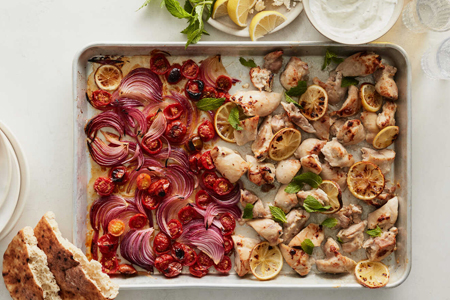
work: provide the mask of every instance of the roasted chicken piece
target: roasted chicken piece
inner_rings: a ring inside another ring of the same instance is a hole
[[[318,156],[315,154],[311,154],[313,155],[308,155],[301,158],[301,163],[304,170],[304,171],[308,172],[312,172],[316,174],[320,174],[322,170],[322,166]]]
[[[243,208],[245,208],[247,204],[253,204],[260,200],[258,196],[252,192],[248,190],[244,189],[241,189],[241,191],[240,204],[241,204]]]
[[[254,91],[239,91],[230,98],[233,102],[242,107],[244,114],[248,116],[258,116],[262,117],[270,115],[279,105],[281,101],[281,94],[272,92],[270,93],[266,92]]]
[[[276,222],[271,219],[255,219],[257,220],[252,220],[247,222],[247,224],[251,226],[259,235],[268,241],[271,246],[275,246],[283,241],[280,237],[282,234],[282,227]]]
[[[280,83],[286,90],[290,90],[291,88],[296,87],[299,81],[304,80],[308,76],[309,72],[308,63],[304,62],[299,58],[295,57],[291,57],[284,70],[280,76]]]
[[[340,130],[343,126],[345,124],[346,120],[345,118],[339,118],[335,117],[333,118],[332,119],[332,124],[330,128],[330,132],[333,137],[336,137]]]
[[[331,127],[333,123],[333,119],[328,116],[330,115],[326,114],[323,117],[318,120],[314,121],[311,122],[311,124],[315,130],[317,132],[314,132],[315,136],[320,139],[323,140],[329,140],[330,131],[330,127]]]
[[[250,79],[252,83],[259,91],[263,91],[270,92],[272,91],[273,79],[274,75],[270,70],[258,67],[255,67],[250,69]]]
[[[314,245],[315,247],[319,247],[324,239],[324,235],[322,226],[317,224],[311,223],[301,231],[289,242],[289,246],[292,247],[301,247],[301,243],[306,239],[310,239]]]
[[[310,216],[310,214],[304,210],[300,209],[292,209],[286,216],[287,221],[283,225],[283,233],[282,238],[285,244],[288,244],[292,239],[294,237],[298,234],[308,220]]]
[[[343,126],[340,129],[336,136],[339,142],[343,144],[344,146],[357,144],[361,142],[365,139],[366,135],[364,128],[360,120],[356,119],[352,119],[354,120],[349,120],[345,122]]]
[[[391,168],[392,164],[394,161],[396,154],[394,150],[387,149],[379,150],[379,151],[368,148],[363,147],[362,149],[361,147],[362,156],[362,160],[371,162],[375,164],[379,167],[383,174],[385,174],[389,173]]]
[[[375,88],[378,93],[382,96],[391,100],[398,100],[398,88],[393,78],[398,70],[394,66],[384,65],[383,68],[379,68],[374,74],[374,78],[376,82]]]
[[[274,204],[275,206],[280,208],[286,213],[287,213],[293,208],[297,206],[299,202],[297,197],[295,193],[293,194],[289,194],[284,191],[287,186],[288,185],[281,185],[275,197]]]
[[[283,52],[284,51],[280,50],[278,51],[274,51],[267,54],[264,58],[264,63],[263,67],[271,71],[276,74],[278,73],[281,68],[283,63],[283,56],[282,58]]]
[[[397,103],[396,105],[395,103],[390,101],[386,101],[382,108],[382,112],[378,114],[377,121],[377,125],[379,129],[382,129],[388,126],[394,126],[395,124],[395,115],[397,107]]]
[[[301,168],[301,164],[299,160],[295,159],[288,159],[286,160],[280,161],[277,166],[275,172],[277,181],[283,184],[289,184]]]
[[[390,182],[386,182],[385,187],[382,193],[375,198],[369,201],[367,201],[367,203],[376,207],[379,208],[386,204],[389,200],[395,197],[394,193],[397,187]]]
[[[326,143],[326,144],[321,150],[325,157],[325,160],[333,167],[349,167],[354,164],[355,161],[352,155],[348,153],[346,149],[338,142],[336,138],[333,138],[332,141]]]
[[[364,240],[364,230],[367,225],[367,221],[363,221],[356,224],[352,225],[346,229],[343,229],[338,232],[337,237],[341,241],[342,250],[347,253],[351,253],[357,251],[362,247]]]
[[[398,197],[393,197],[395,198],[390,199],[387,203],[380,208],[368,214],[368,219],[367,217],[368,224],[368,228],[373,229],[379,226],[382,230],[386,230],[392,227],[395,223],[397,219],[398,215]]]
[[[308,138],[303,141],[293,155],[297,158],[301,158],[305,156],[314,154],[319,155],[322,149],[326,144],[328,142],[314,138]]]
[[[272,184],[275,180],[275,166],[270,163],[259,163],[256,158],[248,154],[246,157],[249,167],[247,176],[250,181],[259,186],[266,184]]]
[[[332,216],[338,220],[338,223],[336,227],[344,228],[348,228],[350,225],[359,223],[361,222],[362,208],[360,205],[357,205],[351,204],[347,206],[343,206],[339,211],[332,215]]]
[[[371,112],[363,111],[360,117],[366,131],[366,141],[371,144],[372,144],[375,137],[378,133],[380,130],[377,125],[377,119],[378,115],[375,113]]]
[[[272,116],[267,116],[262,123],[259,128],[257,136],[251,147],[251,149],[254,154],[255,158],[259,161],[264,161],[268,157],[268,153],[270,142],[273,136],[272,128],[271,124]]]
[[[235,257],[235,264],[234,268],[238,276],[242,277],[246,275],[250,271],[249,260],[251,251],[255,245],[259,243],[259,240],[249,238],[239,235],[232,235],[232,239],[234,243]]]
[[[329,201],[327,194],[321,189],[319,187],[318,189],[314,189],[307,191],[299,191],[297,194],[297,196],[300,201],[299,200],[300,205],[303,205],[304,200],[308,197],[306,196],[311,196],[313,197],[324,206],[328,205]]]
[[[359,96],[358,89],[359,88],[353,85],[349,87],[348,96],[341,108],[337,111],[332,112],[331,115],[332,116],[336,115],[340,117],[349,117],[355,115],[360,111],[361,107],[361,102]]]
[[[392,227],[389,231],[383,233],[378,237],[373,238],[369,238],[362,246],[366,249],[366,253],[368,260],[373,261],[381,261],[392,253],[396,248],[396,237],[398,233],[398,229],[396,227]]]
[[[329,163],[325,161],[325,163],[322,163],[322,171],[320,174],[323,180],[331,180],[337,182],[340,187],[343,192],[347,187],[346,178],[347,180],[347,172],[345,172],[342,168],[336,167],[332,167]]]
[[[245,145],[247,143],[256,139],[258,126],[259,119],[259,115],[254,117],[248,118],[244,120],[240,121],[240,125],[243,129],[239,131],[237,130],[234,131],[234,135],[236,143],[239,146]]]
[[[224,147],[215,146],[210,152],[215,166],[218,172],[222,174],[222,176],[228,179],[232,184],[238,181],[242,175],[246,173],[249,167],[247,162],[238,154],[234,151],[228,148]]]
[[[288,116],[290,121],[301,128],[304,131],[308,133],[314,133],[315,131],[314,127],[312,126],[306,118],[300,111],[300,110],[295,104],[282,102],[281,104],[285,110]]]
[[[381,58],[379,55],[372,52],[368,52],[364,51],[365,52],[360,52],[353,55],[347,58],[341,63],[336,67],[336,72],[341,72],[344,77],[349,77],[364,76],[372,74],[380,67],[381,63]]]
[[[313,79],[313,83],[320,86],[325,89],[328,95],[328,101],[330,104],[334,104],[338,103],[344,99],[348,89],[348,87],[341,87],[343,77],[342,72],[332,72],[331,71],[330,76],[326,82],[324,83],[321,81],[316,77]]]
[[[270,209],[263,204],[262,200],[258,200],[255,204],[254,202],[254,206],[252,210],[253,216],[254,219],[265,218],[270,218],[271,216]]]
[[[332,238],[328,238],[327,242],[324,244],[323,248],[326,258],[322,260],[316,260],[316,264],[318,271],[322,272],[335,274],[342,273],[352,273],[356,266],[356,262],[351,259],[347,257],[342,255],[339,251],[339,245]]]
[[[288,265],[301,276],[306,276],[310,272],[311,268],[314,263],[314,259],[311,257],[301,249],[292,248],[284,244],[280,244],[280,250],[282,255]]]
[[[296,127],[294,125],[289,119],[285,111],[284,113],[275,115],[272,118],[271,124],[272,126],[272,131],[275,133],[284,128],[292,128]]]

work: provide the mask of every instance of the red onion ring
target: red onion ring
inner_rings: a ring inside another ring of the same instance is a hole
[[[96,137],[98,130],[105,127],[109,127],[115,129],[121,137],[124,133],[124,124],[122,120],[118,114],[112,111],[106,111],[101,113],[90,119],[87,123],[85,127],[85,132],[88,138],[92,139]]]
[[[175,91],[171,91],[172,96],[166,96],[167,98],[172,99],[179,103],[186,111],[186,124],[188,124],[188,131],[187,131],[185,136],[184,137],[180,142],[176,143],[178,145],[185,144],[187,141],[193,134],[197,126],[198,120],[198,111],[195,105],[192,101],[189,101],[186,97],[179,93]]]
[[[131,107],[127,108],[120,108],[116,110],[117,113],[121,118],[126,125],[125,128],[125,132],[132,137],[137,137],[135,136],[141,135],[141,136],[147,132],[147,121],[145,115],[138,109]]]
[[[205,85],[217,88],[216,83],[217,78],[221,75],[225,75],[231,78],[233,84],[241,81],[231,77],[226,70],[222,63],[221,59],[221,55],[216,55],[206,59],[201,62],[199,69],[199,74],[200,78],[204,81]]]
[[[178,218],[178,211],[182,208],[188,203],[188,199],[175,195],[170,197],[160,204],[156,211],[156,221],[158,225],[160,230],[169,236],[171,236],[167,223],[168,224],[169,220]]]
[[[165,118],[163,113],[158,113],[152,123],[150,127],[143,137],[143,139],[146,139],[153,140],[157,139],[163,135],[167,127],[167,123],[166,118]]]
[[[123,78],[121,83],[117,91],[113,95],[113,99],[120,98],[129,98],[133,99],[138,100],[145,103],[152,102],[162,102],[162,89],[163,85],[158,75],[157,75],[147,68],[136,68],[129,73]]]
[[[241,218],[241,213],[242,213],[240,209],[237,205],[224,207],[225,206],[221,206],[216,203],[210,203],[206,209],[204,217],[204,224],[206,228],[209,228],[213,222],[216,216],[220,214],[229,213],[237,220]]]
[[[218,205],[223,206],[229,207],[237,204],[239,201],[241,197],[241,189],[240,182],[236,183],[234,187],[230,193],[224,196],[219,195],[216,193],[211,189],[205,186],[202,180],[200,180],[199,183],[201,188],[207,192]]]
[[[87,138],[87,146],[90,154],[92,158],[95,162],[101,166],[109,167],[120,164],[124,160],[125,160],[128,155],[129,149],[129,145],[126,141],[117,146],[113,147],[106,145],[103,141],[96,137],[91,143]]]
[[[154,230],[152,227],[147,229],[139,230],[131,230],[126,233],[123,237],[120,246],[120,250],[121,256],[130,262],[139,266],[148,271],[153,271],[153,269],[155,258],[152,248],[150,244]]]

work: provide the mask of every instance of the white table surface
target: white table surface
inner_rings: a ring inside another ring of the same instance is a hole
[[[28,159],[31,176],[31,183],[28,202],[21,219],[7,238],[0,242],[0,254],[4,253],[7,245],[17,231],[27,225],[34,226],[46,211],[52,210],[56,213],[63,235],[71,240],[72,234],[72,145],[73,141],[72,126],[72,60],[76,52],[88,43],[100,41],[185,41],[185,36],[179,33],[185,27],[185,21],[175,19],[164,9],[160,9],[157,0],[140,12],[135,12],[143,0],[84,0],[68,1],[46,0],[29,1],[19,0],[10,1],[2,0],[0,12],[0,105],[0,120],[8,125],[20,142]],[[450,81],[432,81],[425,76],[420,67],[420,57],[430,42],[448,37],[450,33],[440,33],[414,34],[408,31],[399,20],[393,29],[379,40],[399,44],[407,51],[412,64],[413,80],[413,189],[413,239],[412,272],[404,284],[394,289],[348,291],[336,289],[327,291],[275,290],[219,290],[209,289],[122,291],[117,299],[271,299],[282,298],[322,299],[326,297],[338,299],[450,299],[450,258],[449,254],[450,210],[450,199],[448,190],[450,165],[449,113],[450,109]],[[294,22],[284,29],[263,39],[267,41],[328,41],[311,26],[303,12]],[[212,34],[202,39],[207,41],[246,40],[222,33],[207,25],[206,29]],[[0,283],[0,299],[10,299],[4,283]]]

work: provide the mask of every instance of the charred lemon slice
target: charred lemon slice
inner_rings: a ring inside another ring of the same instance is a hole
[[[324,116],[327,110],[328,104],[328,96],[326,91],[321,87],[317,85],[310,85],[307,89],[305,93],[299,98],[299,103],[303,108],[301,111],[302,113],[307,119],[312,121],[317,120]]]
[[[377,91],[376,93],[375,86],[369,83],[365,83],[361,85],[359,93],[360,93],[360,98],[364,109],[370,112],[377,112],[382,106],[383,102],[383,98]]]
[[[378,166],[370,162],[364,161],[360,161],[351,166],[348,172],[347,179],[347,184],[351,193],[357,198],[365,201],[373,199],[379,195],[383,191],[385,184],[385,180],[384,176]]]
[[[301,142],[301,133],[297,130],[293,128],[285,128],[278,131],[273,137],[270,143],[269,148],[269,157],[276,161],[281,161],[286,159],[292,155],[297,149]]]
[[[387,266],[380,262],[360,261],[356,266],[355,271],[355,275],[358,282],[362,285],[373,289],[382,287],[386,286],[389,280],[390,275],[389,270]]]
[[[249,263],[251,271],[256,278],[260,280],[268,280],[273,278],[277,276],[280,272],[283,266],[283,258],[281,252],[277,246],[270,246],[268,242],[263,242],[256,245],[252,250],[250,256]]]
[[[323,180],[319,187],[321,189],[327,194],[329,201],[330,202],[326,205],[330,205],[331,207],[328,211],[324,212],[321,213],[325,214],[331,214],[336,212],[340,210],[341,209],[343,204],[342,199],[342,195],[340,187],[335,181],[327,180]]]
[[[224,140],[231,143],[235,143],[234,130],[234,129],[230,124],[228,120],[229,115],[231,111],[237,105],[231,102],[229,102],[219,107],[215,115],[214,122],[215,129],[218,135]]]
[[[96,83],[99,88],[103,90],[112,91],[116,90],[119,86],[121,82],[122,78],[122,74],[121,70],[117,67],[113,65],[101,65],[97,70],[94,77]]]
[[[399,132],[399,127],[397,126],[388,126],[380,131],[375,137],[373,141],[373,144],[374,148],[379,149],[383,149],[389,146],[397,139]]]

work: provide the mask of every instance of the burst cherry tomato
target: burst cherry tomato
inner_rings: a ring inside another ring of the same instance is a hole
[[[204,270],[208,270],[214,263],[212,259],[206,254],[204,252],[200,252],[197,256],[197,263],[200,269]]]
[[[191,266],[190,265],[189,270],[190,274],[196,277],[201,278],[206,275],[208,274],[208,269],[205,270],[201,268],[198,264],[195,264]]]
[[[223,235],[231,235],[233,232],[236,226],[236,222],[234,217],[229,213],[225,213],[220,217],[220,221],[223,227],[224,227],[223,231]]]
[[[199,80],[190,80],[186,83],[185,88],[185,92],[189,99],[196,101],[201,99],[203,90],[204,90],[204,85],[203,81]]]
[[[97,243],[99,251],[104,254],[113,253],[117,250],[118,246],[118,239],[110,234],[105,234],[98,239]]]
[[[215,130],[213,124],[208,120],[205,121],[199,125],[198,130],[198,134],[203,142],[207,142],[211,140],[215,137]]]
[[[182,225],[179,220],[173,219],[169,221],[167,225],[168,225],[170,235],[172,239],[177,239],[182,233],[183,232]]]
[[[129,174],[127,168],[124,166],[116,166],[112,168],[111,169],[109,173],[109,177],[112,181],[113,182],[117,184],[123,184],[127,182]]]
[[[228,236],[223,236],[224,244],[224,250],[226,254],[230,254],[234,247],[234,243],[232,239]]]
[[[166,179],[159,179],[151,184],[148,190],[149,194],[152,195],[159,197],[161,197],[161,198],[167,195],[169,191],[170,185],[169,181]]]
[[[140,190],[146,190],[150,187],[151,183],[151,179],[150,175],[149,175],[145,173],[142,173],[138,175],[136,180],[137,184],[137,188]]]
[[[137,274],[137,271],[132,265],[128,264],[120,264],[118,268],[118,270],[121,274],[128,275],[133,275]]]
[[[99,177],[94,183],[94,189],[98,195],[103,196],[108,196],[112,194],[114,190],[115,186],[111,179],[109,178],[103,177]]]
[[[155,268],[157,269],[167,277],[170,278],[174,277],[180,274],[182,269],[182,267],[181,263],[174,261],[173,257],[167,254],[163,254],[155,259]]]
[[[119,270],[119,263],[115,254],[111,254],[113,255],[103,255],[101,260],[100,262],[102,266],[102,271],[107,274],[112,275],[117,274]]]
[[[150,69],[155,73],[160,75],[164,74],[169,70],[170,66],[170,64],[164,54],[160,53],[153,55],[150,60]]]
[[[186,125],[184,125],[181,121],[175,120],[168,124],[167,129],[166,127],[165,135],[168,140],[172,142],[177,143],[181,141],[185,135],[187,131]]]
[[[216,270],[222,273],[227,273],[231,270],[232,264],[230,257],[225,255],[221,261],[216,265],[214,265]]]
[[[205,171],[202,175],[201,180],[202,178],[202,181],[207,188],[212,189],[214,188],[214,185],[218,177],[216,173],[212,171]]]
[[[206,210],[207,206],[213,201],[211,197],[208,195],[206,191],[202,190],[198,191],[195,197],[196,206],[204,210]]]
[[[142,204],[144,207],[150,210],[154,210],[158,208],[158,207],[161,202],[161,198],[157,196],[151,194],[146,191],[143,191],[142,194],[141,198]]]
[[[232,191],[233,187],[233,186],[228,179],[224,178],[221,178],[217,179],[214,185],[213,190],[219,195],[223,196],[228,194]]]
[[[146,225],[147,223],[147,217],[143,214],[137,214],[130,218],[128,223],[130,228],[133,229],[140,229]]]
[[[227,92],[231,89],[232,85],[232,81],[231,78],[225,75],[220,75],[216,80],[216,84],[217,88],[225,92]]]
[[[183,77],[181,71],[181,65],[177,64],[173,64],[165,74],[165,77],[168,83],[171,84],[176,84],[181,81]]]
[[[194,137],[190,137],[186,144],[188,151],[193,152],[201,151],[203,147],[203,142],[199,136],[192,136]]]
[[[176,103],[175,104],[171,104],[166,107],[163,112],[167,120],[172,120],[180,118],[181,115],[184,111],[184,109],[180,104]]]
[[[190,170],[197,175],[202,168],[201,161],[200,162],[201,154],[199,153],[195,153],[197,154],[191,154],[189,157],[189,162]]]
[[[153,244],[153,248],[157,255],[160,255],[166,253],[170,251],[171,243],[169,236],[162,232],[160,232],[155,236]]]
[[[215,167],[213,160],[211,156],[210,151],[207,151],[203,153],[200,160],[204,169],[209,170],[213,170]]]
[[[122,220],[118,219],[112,219],[108,224],[108,231],[112,236],[117,237],[121,236],[124,233],[125,229],[125,224]]]
[[[97,90],[92,93],[92,100],[89,101],[91,105],[95,108],[100,109],[105,107],[110,104],[112,100],[112,96],[109,92],[101,90]]]
[[[148,138],[144,138],[141,143],[141,145],[145,152],[146,152],[151,155],[154,155],[160,153],[162,149],[163,144],[160,138],[151,140]]]
[[[206,87],[205,87],[202,94],[202,98],[218,98],[218,94],[215,88],[208,86]]]
[[[195,251],[190,247],[181,243],[177,242],[175,242],[172,246],[172,255],[177,261],[182,263],[184,267],[185,266],[189,266],[193,265],[196,261],[197,259],[197,255]]]
[[[183,225],[185,225],[187,224],[194,219],[202,218],[201,217],[195,210],[192,206],[191,206],[190,205],[183,207],[178,213],[178,218]]]
[[[181,72],[184,77],[189,79],[193,79],[197,78],[199,72],[199,68],[197,64],[192,60],[191,61],[190,59],[185,62],[184,62],[182,67],[181,68]]]

